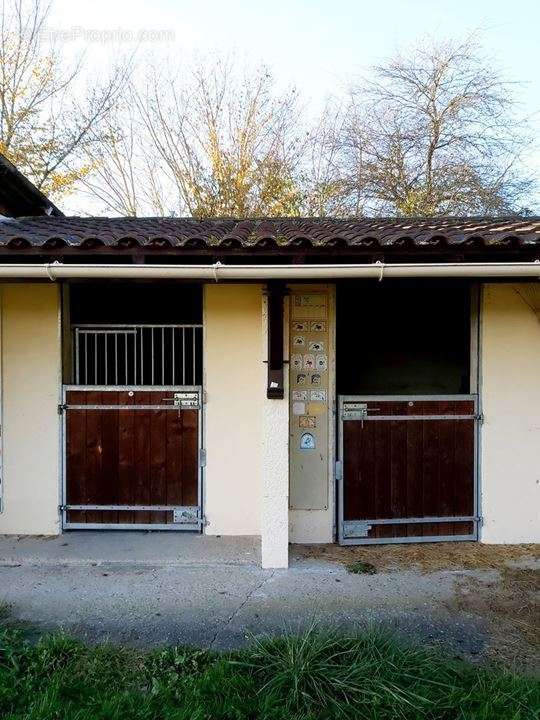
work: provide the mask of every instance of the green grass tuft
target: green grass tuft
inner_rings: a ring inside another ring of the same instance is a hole
[[[46,636],[33,645],[17,630],[0,630],[0,719],[7,720],[206,720],[534,720],[540,710],[540,689],[538,681],[501,670],[476,667],[434,651],[403,645],[390,636],[372,631],[353,636],[322,632],[313,627],[302,636],[256,641],[247,649],[232,653],[215,653],[186,647],[169,647],[147,652],[104,645],[89,647],[64,635]]]
[[[369,574],[371,575],[376,574],[377,570],[375,566],[368,562],[360,561],[356,561],[346,565],[346,568],[349,573],[358,574]]]

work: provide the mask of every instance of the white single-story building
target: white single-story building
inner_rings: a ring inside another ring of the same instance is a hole
[[[19,204],[15,213],[0,190],[1,451],[0,533],[50,535],[88,529],[155,529],[181,532],[261,536],[264,567],[287,567],[289,543],[378,543],[476,540],[488,543],[531,543],[540,541],[540,218],[332,219],[265,219],[99,218],[65,217],[42,201],[34,214]]]

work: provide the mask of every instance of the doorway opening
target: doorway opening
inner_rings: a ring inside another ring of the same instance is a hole
[[[141,529],[200,530],[202,526],[202,425],[201,421],[203,360],[202,355],[202,286],[173,283],[103,282],[70,284],[64,294],[64,379],[62,411],[64,434],[63,500],[62,509],[63,526],[68,529]]]
[[[478,524],[476,479],[478,415],[476,341],[476,291],[467,281],[408,281],[378,283],[352,282],[337,287],[337,365],[339,461],[338,496],[338,537],[341,544],[358,544],[476,539]]]

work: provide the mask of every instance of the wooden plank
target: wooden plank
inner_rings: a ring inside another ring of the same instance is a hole
[[[158,505],[166,504],[166,494],[167,490],[166,481],[166,445],[167,415],[169,411],[150,411],[150,504]],[[165,512],[152,512],[150,522],[154,524],[167,522],[169,513]],[[156,401],[151,404],[158,404]]]
[[[413,486],[411,500],[409,504],[408,513],[410,517],[420,517],[426,514],[424,505],[425,499],[425,486],[428,480],[425,475],[425,441],[426,437],[424,421],[409,422],[409,432],[414,440],[414,446],[411,450],[410,460],[412,467],[408,472],[411,477],[410,481]],[[408,414],[419,415],[425,415],[432,412],[429,401],[419,401],[415,400],[413,405],[408,407]],[[403,535],[409,537],[421,537],[423,533],[423,525],[411,524],[404,527]]]
[[[150,439],[151,419],[151,411],[133,411],[133,471],[132,475],[133,495],[138,504],[150,505],[151,501],[151,443]],[[141,511],[133,514],[133,522],[146,523],[152,522],[153,513]],[[150,397],[151,393],[139,391],[136,394],[137,404],[150,404]]]
[[[407,488],[405,514],[406,517],[422,517],[423,511],[423,422],[419,421],[407,422],[406,451],[406,478],[405,480]],[[422,532],[421,527],[419,531],[412,525],[403,526],[402,537],[416,536]]]
[[[391,514],[387,517],[398,518],[406,517],[407,497],[407,467],[408,463],[407,446],[407,427],[410,423],[402,421],[400,422],[391,422],[392,428],[390,443],[390,463],[391,467],[390,476],[391,480],[390,485],[390,504]],[[393,536],[398,537],[402,536],[402,532],[394,526]]]
[[[463,421],[456,424],[455,472],[455,515],[474,515],[474,444],[476,427],[474,421]],[[456,534],[471,534],[474,528],[472,523],[456,523],[454,530]]]
[[[199,465],[198,450],[199,446],[198,431],[198,412],[194,410],[190,410],[181,412],[181,427],[182,439],[181,448],[182,498],[183,504],[187,506],[199,506],[198,487],[198,471]]]
[[[392,517],[392,456],[391,451],[393,427],[394,423],[390,421],[369,421],[365,424],[374,428],[374,445],[372,450],[374,469],[374,481],[376,493],[375,500],[375,512],[372,518],[383,519]],[[374,526],[369,537],[394,537],[394,531],[392,527],[384,526]],[[370,407],[380,407],[378,414],[395,414],[395,403],[371,403]]]
[[[97,478],[97,504],[112,505],[118,504],[119,441],[118,411],[106,411],[101,414],[101,439],[102,443],[101,462],[101,468]],[[118,392],[102,392],[102,399],[108,404],[118,404]],[[103,522],[118,522],[118,513],[114,511],[102,511]]]
[[[86,490],[83,502],[89,504],[100,504],[100,477],[102,470],[102,412],[98,410],[88,410],[86,414],[86,434],[85,438],[86,454],[85,460],[87,473]],[[102,393],[98,391],[88,391],[86,395],[86,404],[97,405],[102,404]],[[86,519],[87,523],[103,523],[103,513],[99,511],[86,511]]]
[[[66,504],[82,504],[86,495],[87,468],[86,463],[86,411],[68,411],[66,415],[66,495],[65,499]],[[66,402],[74,404],[85,404],[85,392],[71,391],[66,394]],[[86,513],[82,511],[68,511],[67,516],[67,521],[77,523],[86,522]]]
[[[423,488],[423,505],[424,515],[429,516],[436,516],[438,512],[439,461],[440,446],[439,435],[439,424],[433,421],[427,420],[423,423],[423,475],[424,479]],[[425,535],[437,535],[439,530],[437,524],[427,524],[423,526],[423,531]],[[437,412],[438,408],[434,409],[430,408],[429,413]]]
[[[166,433],[165,437],[166,451],[165,483],[166,501],[167,505],[182,505],[182,488],[183,480],[182,453],[183,438],[182,417],[183,413],[179,411],[166,412]],[[173,523],[172,513],[168,513],[166,522]]]
[[[455,476],[454,454],[455,440],[455,425],[461,421],[448,420],[436,421],[439,428],[439,437],[440,445],[439,456],[438,515],[443,516],[449,516],[454,514]],[[439,406],[440,414],[445,415],[457,414],[454,411],[459,403],[448,401],[440,401]],[[451,535],[454,531],[453,523],[439,523],[438,528],[438,535]]]
[[[118,453],[117,502],[122,505],[133,504],[138,504],[135,483],[135,458],[134,439],[135,411],[121,410],[118,413],[118,440],[119,446]],[[118,404],[125,405],[135,404],[135,394],[121,391],[118,395]],[[118,511],[117,516],[118,523],[135,523],[134,513],[125,511]],[[142,402],[142,398],[138,398],[137,402]]]
[[[361,444],[361,439],[358,434],[360,430],[359,424],[354,421],[344,421],[343,426],[343,431],[344,435],[343,439],[344,453],[343,463],[344,485],[344,519],[349,520],[360,519],[360,498],[359,477],[362,465]]]

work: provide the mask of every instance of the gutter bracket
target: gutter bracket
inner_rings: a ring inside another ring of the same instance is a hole
[[[223,265],[220,261],[218,261],[212,265],[212,267],[215,283],[219,282],[218,273],[219,268]]]
[[[55,282],[56,278],[52,271],[54,266],[58,266],[62,264],[57,260],[52,263],[46,263],[44,266],[46,273],[48,277],[51,282]]]

